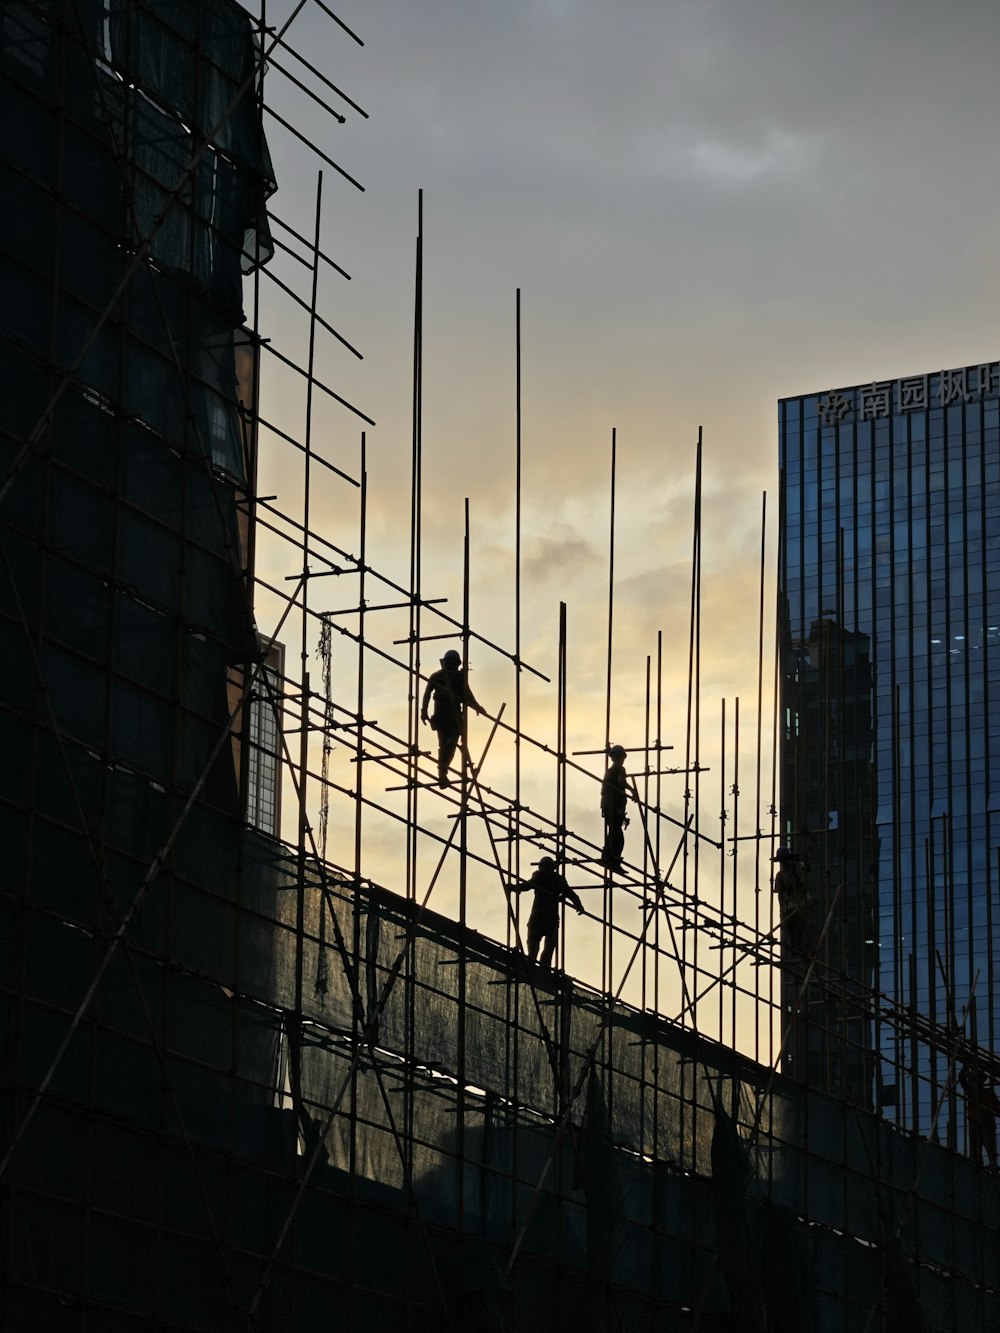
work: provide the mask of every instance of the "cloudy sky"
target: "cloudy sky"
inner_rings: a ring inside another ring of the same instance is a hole
[[[418,189],[424,189],[424,592],[461,611],[462,501],[471,502],[472,619],[481,632],[513,646],[514,307],[521,288],[523,317],[525,656],[554,676],[558,601],[570,604],[570,749],[603,743],[611,430],[618,434],[615,675],[612,738],[634,743],[642,735],[644,663],[664,631],[668,703],[681,711],[686,678],[694,442],[704,430],[704,753],[718,761],[720,699],[742,697],[747,765],[755,726],[761,494],[776,515],[776,399],[787,395],[995,358],[1000,6],[979,0],[810,3],[787,0],[339,0],[335,10],[365,41],[362,49],[310,3],[289,29],[288,41],[367,111],[367,120],[333,97],[347,124],[338,125],[272,73],[268,98],[365,187],[363,194],[326,169],[322,244],[353,278],[323,273],[318,302],[326,318],[365,355],[360,362],[324,335],[316,350],[321,375],[378,423],[369,435],[371,561],[405,581],[407,565],[414,247]],[[311,234],[316,162],[271,123],[280,214]],[[343,413],[320,419],[326,456],[356,474],[360,423]],[[473,660],[477,692],[492,707],[513,696],[509,668],[483,654]],[[354,498],[333,486],[313,506],[350,551]],[[304,322],[277,303],[266,314],[278,336],[303,350]],[[537,733],[554,740],[553,690],[529,698]],[[400,685],[371,683],[386,722],[405,731],[405,712],[390,718]],[[275,465],[273,487],[294,504],[297,483]],[[590,789],[571,794],[581,821],[592,820]],[[683,712],[674,711],[665,738],[683,744]],[[293,8],[286,0],[267,9],[278,26]]]

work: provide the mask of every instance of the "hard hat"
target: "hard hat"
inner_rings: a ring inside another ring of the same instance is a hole
[[[613,745],[608,752],[610,757],[616,759],[627,757],[627,752],[623,746],[619,745]]]
[[[461,662],[461,656],[456,650],[452,649],[447,651],[444,655],[441,660],[442,665],[447,666],[458,666]]]
[[[786,846],[782,846],[777,848],[771,861],[778,862],[799,859],[793,849]]]
[[[555,860],[549,856],[543,856],[538,863],[538,870],[544,870],[553,869],[556,864]]]

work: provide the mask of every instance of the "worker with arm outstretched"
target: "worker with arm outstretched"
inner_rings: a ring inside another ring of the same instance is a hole
[[[576,893],[557,869],[554,858],[546,856],[540,859],[537,870],[526,883],[510,886],[508,893],[519,893],[530,889],[535,893],[527,926],[526,953],[532,961],[536,961],[541,946],[541,966],[550,967],[558,940],[560,904],[567,901],[581,915],[584,911],[583,904]]]

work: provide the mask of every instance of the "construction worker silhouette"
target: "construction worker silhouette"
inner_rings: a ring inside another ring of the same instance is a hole
[[[627,799],[627,775],[623,763],[628,754],[622,746],[614,745],[608,752],[612,762],[606,771],[601,786],[601,810],[605,825],[605,842],[600,860],[602,865],[613,870],[620,869],[624,844],[624,828],[628,822],[626,815]]]
[[[537,869],[528,882],[508,887],[507,893],[520,893],[530,889],[535,893],[527,926],[526,939],[526,954],[533,962],[537,958],[540,945],[544,942],[540,961],[542,966],[549,967],[558,941],[560,903],[569,902],[580,915],[585,911],[576,892],[570,888],[562,874],[556,868],[556,861],[546,855],[539,860]]]
[[[466,705],[471,705],[479,714],[482,710],[469,687],[459,653],[449,649],[440,660],[441,669],[432,673],[428,679],[421,704],[421,721],[428,723],[437,734],[438,746],[439,785],[444,788],[449,785],[448,769],[462,735]],[[433,711],[429,716],[428,709],[433,698]]]
[[[778,900],[780,916],[782,956],[787,959],[804,959],[807,953],[807,939],[806,935],[808,894],[806,883],[806,860],[787,846],[777,848],[772,860],[779,867],[774,878],[774,891]]]
[[[997,1166],[997,1146],[996,1119],[1000,1111],[1000,1101],[994,1089],[993,1081],[987,1071],[966,1064],[959,1073],[958,1081],[965,1095],[966,1122],[970,1155],[977,1165],[982,1165],[982,1154],[985,1149],[990,1168],[995,1171]]]

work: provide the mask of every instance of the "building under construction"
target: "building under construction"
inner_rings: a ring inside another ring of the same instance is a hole
[[[355,37],[322,0],[304,0],[276,22],[223,0],[8,0],[0,11],[3,125],[0,483],[0,819],[2,1323],[11,1330],[593,1329],[968,1330],[1000,1325],[1000,1196],[995,1175],[961,1149],[878,1116],[869,1086],[871,1031],[932,1108],[953,1095],[960,1067],[992,1068],[991,1056],[952,1022],[935,1022],[864,981],[868,958],[830,949],[851,891],[831,892],[807,954],[782,957],[769,860],[785,832],[761,719],[775,690],[763,539],[755,744],[740,754],[738,701],[710,767],[700,689],[701,450],[694,455],[687,716],[666,732],[661,634],[647,657],[643,735],[611,734],[616,468],[611,451],[607,717],[592,752],[567,748],[568,608],[561,606],[549,664],[522,654],[520,407],[515,441],[515,633],[499,643],[470,620],[471,535],[466,517],[463,607],[451,609],[426,582],[422,566],[421,237],[417,236],[408,579],[389,576],[368,562],[365,416],[325,374],[327,339],[346,341],[319,306],[320,275],[341,269],[322,239],[331,179],[354,184],[305,123],[349,123],[365,113],[345,92]],[[467,718],[445,786],[419,714],[443,646],[508,672],[512,705]],[[523,956],[528,903],[512,893],[550,855],[585,899],[575,930],[591,944],[589,984]],[[610,740],[627,742],[630,831],[620,871],[602,865],[600,814],[581,825],[572,812],[598,806]],[[314,160],[317,204],[312,217],[282,216],[280,143]],[[304,11],[335,34],[345,76],[320,71],[297,39]],[[852,1077],[821,1092],[800,1068],[820,1048]],[[279,111],[271,89],[289,85],[314,109],[299,125]],[[549,699],[553,730],[537,735],[525,724],[527,692]],[[301,346],[271,341],[279,310],[300,320]],[[350,543],[324,522],[330,496],[354,528]],[[485,894],[506,913],[500,930],[478,931]],[[281,468],[296,503],[279,505],[264,484]],[[802,677],[817,717],[826,686]],[[401,702],[399,725],[380,706],[391,690]],[[511,345],[520,371],[519,308]]]

